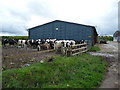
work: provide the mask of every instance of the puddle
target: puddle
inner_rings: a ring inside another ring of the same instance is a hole
[[[89,52],[89,54],[97,56],[101,56],[110,57],[116,57],[112,54],[105,53],[93,52]]]

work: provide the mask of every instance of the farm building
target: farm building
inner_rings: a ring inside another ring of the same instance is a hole
[[[32,39],[39,39],[54,38],[60,40],[77,40],[75,41],[85,40],[90,41],[88,42],[92,44],[90,45],[94,45],[97,41],[97,37],[98,35],[96,30],[94,26],[85,25],[69,22],[58,20],[56,20],[51,22],[38,26],[28,29],[29,33],[29,37],[30,41]]]
[[[120,31],[116,31],[113,36],[113,41],[120,41]]]

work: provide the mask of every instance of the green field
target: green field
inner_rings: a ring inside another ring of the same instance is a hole
[[[3,83],[2,81],[3,88],[94,88],[99,87],[100,84],[103,78],[105,71],[106,71],[107,63],[102,57],[98,56],[94,56],[87,54],[83,54],[79,56],[67,57],[60,57],[62,56],[50,57],[55,61],[51,62],[47,62],[47,60],[43,63],[39,63],[31,65],[31,66],[18,69],[14,69],[3,71],[2,75]]]
[[[3,36],[0,38],[5,39],[21,39],[26,40],[30,38],[27,36]]]

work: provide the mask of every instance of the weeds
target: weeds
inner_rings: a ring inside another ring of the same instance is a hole
[[[89,55],[90,54],[83,54],[79,56],[67,57],[61,57],[59,56],[51,57],[55,59],[53,62],[47,62],[47,61],[41,64],[41,63],[34,64],[30,66],[18,69],[14,69],[3,71],[3,88],[94,88],[98,87],[103,77],[103,73],[105,72],[107,63],[103,60],[102,61],[102,57]]]
[[[87,51],[93,52],[96,52],[102,50],[98,47],[96,46],[94,46],[92,47]]]

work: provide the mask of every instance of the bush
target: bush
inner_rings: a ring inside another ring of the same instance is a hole
[[[113,41],[113,37],[111,36],[100,36],[98,37],[99,41],[101,39],[103,39],[107,41]]]

